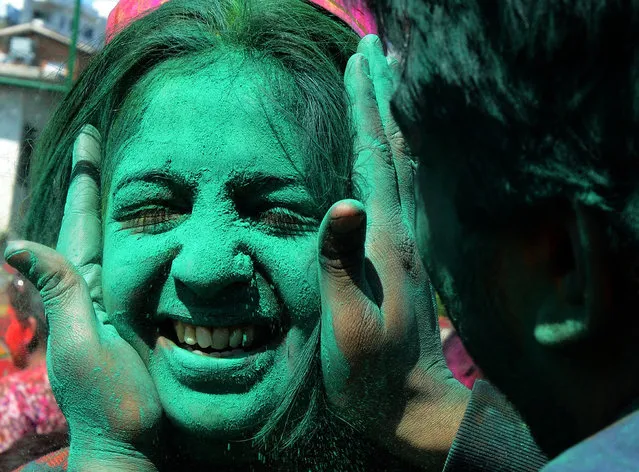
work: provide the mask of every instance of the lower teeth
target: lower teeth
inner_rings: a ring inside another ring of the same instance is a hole
[[[243,349],[236,349],[224,351],[206,353],[196,349],[188,349],[192,352],[199,355],[218,358],[222,358],[245,354],[248,352]]]
[[[265,346],[248,350],[241,348],[236,348],[223,351],[204,352],[198,349],[194,349],[192,346],[183,344],[179,346],[187,350],[192,353],[198,355],[216,358],[242,357],[266,351],[267,347]]]

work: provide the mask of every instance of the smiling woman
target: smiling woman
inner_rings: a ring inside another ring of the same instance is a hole
[[[128,136],[112,146],[112,179],[104,211],[103,283],[105,311],[148,366],[167,416],[175,425],[188,431],[199,425],[198,435],[229,439],[249,433],[274,411],[292,389],[294,368],[318,321],[318,289],[312,269],[318,228],[324,210],[306,184],[308,154],[295,145],[302,139],[299,131],[287,123],[287,117],[273,104],[272,89],[261,77],[283,73],[264,60],[257,62],[236,52],[216,52],[212,64],[189,70],[211,52],[187,61],[173,59],[163,63],[134,87],[130,101],[146,104],[140,117],[123,116],[119,132]],[[143,321],[131,319],[135,313],[149,314]],[[123,110],[134,107],[125,101]]]
[[[87,69],[43,133],[36,152],[35,185],[25,236],[53,247],[70,259],[87,282],[102,331],[98,333],[103,351],[90,350],[93,331],[73,330],[70,343],[52,328],[51,358],[71,359],[70,352],[87,347],[86,357],[97,358],[98,370],[72,369],[60,361],[57,389],[72,432],[71,458],[78,464],[109,449],[150,460],[161,468],[230,464],[254,470],[410,470],[380,448],[375,449],[344,422],[331,415],[324,400],[319,351],[320,298],[317,277],[317,239],[320,222],[332,203],[351,196],[352,137],[343,78],[348,58],[355,52],[358,37],[333,17],[302,1],[173,0],[119,32]],[[89,393],[72,385],[84,375],[96,381]],[[56,288],[40,282],[45,304]],[[76,205],[89,206],[75,224]],[[93,182],[100,180],[100,198]],[[84,193],[73,186],[88,185]]]

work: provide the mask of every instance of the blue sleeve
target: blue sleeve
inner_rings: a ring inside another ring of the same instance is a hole
[[[506,398],[489,383],[479,379],[474,385],[470,401],[459,429],[449,452],[443,472],[535,472],[540,470],[548,460],[535,443],[527,426]]]

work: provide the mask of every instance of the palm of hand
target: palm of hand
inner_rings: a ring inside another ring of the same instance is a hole
[[[393,442],[388,438],[407,425],[419,420],[410,416],[418,407],[441,395],[443,387],[452,377],[446,365],[441,346],[433,293],[417,251],[414,234],[415,208],[413,184],[415,165],[390,112],[390,99],[394,88],[393,61],[387,61],[377,37],[367,36],[361,42],[358,51],[350,60],[345,75],[345,83],[351,104],[351,119],[356,129],[354,176],[354,186],[361,201],[344,200],[333,205],[325,217],[320,230],[319,257],[322,305],[321,356],[324,384],[332,412],[357,428],[383,442]]]

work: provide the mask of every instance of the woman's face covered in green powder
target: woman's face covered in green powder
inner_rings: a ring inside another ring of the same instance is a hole
[[[135,347],[149,368],[169,421],[181,431],[210,439],[229,439],[254,430],[282,399],[303,343],[308,339],[319,314],[315,263],[318,209],[304,184],[304,159],[295,143],[300,142],[267,96],[262,64],[242,64],[228,56],[194,72],[164,74],[154,70],[157,79],[143,91],[145,108],[127,140],[113,146],[114,165],[106,202],[103,265],[104,302],[108,315],[122,336]]]

